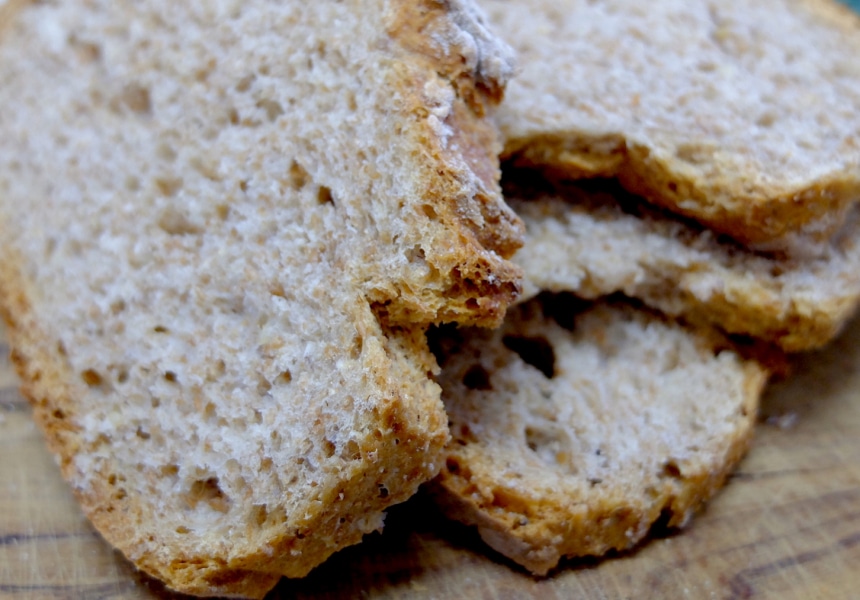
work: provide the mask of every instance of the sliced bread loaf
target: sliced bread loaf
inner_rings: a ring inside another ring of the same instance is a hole
[[[549,168],[570,177],[618,176],[627,188],[668,209],[693,218],[740,241],[772,249],[808,245],[807,238],[824,239],[837,230],[851,204],[860,198],[860,66],[860,18],[834,0],[693,1],[667,0],[644,3],[629,0],[540,2],[483,0],[492,21],[519,52],[520,73],[510,84],[499,122],[505,138],[505,156],[518,164]]]
[[[677,218],[623,191],[616,183],[603,180],[580,185],[568,184],[552,187],[537,178],[506,185],[509,201],[527,224],[526,243],[515,259],[525,270],[528,280],[524,299],[542,290],[569,291],[591,299],[619,292],[638,299],[670,315],[717,326],[730,333],[755,337],[776,344],[787,351],[807,350],[823,345],[836,336],[855,311],[860,298],[860,211],[852,209],[843,228],[826,243],[826,251],[816,256],[799,257],[757,254],[690,221]]]
[[[598,555],[635,546],[656,522],[672,527],[686,525],[692,513],[720,487],[748,446],[766,373],[757,363],[743,360],[718,337],[708,332],[687,330],[655,315],[621,305],[598,305],[578,314],[583,303],[569,295],[543,296],[511,310],[505,324],[497,331],[472,330],[445,332],[435,341],[443,370],[439,380],[453,438],[448,448],[446,464],[431,488],[450,517],[477,526],[482,537],[491,547],[537,574],[545,574],[564,556]]]
[[[503,259],[518,246],[521,226],[497,192],[493,131],[481,117],[499,97],[509,67],[507,50],[490,36],[470,2],[328,1],[104,2],[18,3],[0,38],[0,301],[23,388],[69,483],[95,527],[137,566],[184,593],[260,597],[283,575],[301,577],[335,551],[381,526],[385,507],[404,500],[437,472],[448,432],[422,324],[440,319],[494,324],[518,288],[519,270]]]

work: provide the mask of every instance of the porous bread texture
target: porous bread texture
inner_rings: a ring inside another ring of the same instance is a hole
[[[629,0],[541,2],[482,0],[492,22],[518,52],[518,74],[511,82],[497,119],[505,139],[504,157],[519,165],[539,166],[571,178],[617,176],[630,191],[759,249],[808,251],[808,238],[825,239],[839,228],[851,204],[860,199],[860,111],[860,20],[852,11],[832,0],[703,1],[667,0],[644,3]]]
[[[519,287],[519,270],[502,258],[518,246],[521,225],[497,193],[493,130],[480,117],[499,97],[509,65],[507,51],[491,38],[466,2],[188,2],[36,3],[21,7],[0,40],[0,254],[0,302],[26,397],[82,507],[102,535],[142,569],[183,593],[260,598],[283,575],[300,577],[333,553],[381,526],[385,507],[404,500],[437,472],[448,434],[438,386],[428,376],[437,367],[424,339],[424,324],[441,319],[493,324]]]
[[[860,210],[852,210],[843,228],[826,243],[826,251],[815,256],[760,255],[689,221],[670,215],[623,191],[615,182],[598,181],[577,185],[568,183],[554,187],[527,177],[523,181],[506,186],[508,201],[526,223],[526,242],[515,258],[528,275],[523,300],[543,290],[573,292],[582,297],[596,298],[621,292],[673,316],[682,316],[689,321],[720,327],[726,332],[759,338],[791,352],[818,348],[834,338],[855,312],[860,298]]]
[[[543,576],[564,557],[595,555],[629,548],[641,542],[655,522],[671,527],[686,525],[693,513],[716,492],[747,449],[766,373],[757,363],[743,360],[716,336],[704,331],[687,330],[658,316],[621,305],[600,304],[577,314],[582,302],[570,296],[542,297],[510,310],[508,319],[498,331],[465,330],[456,341],[439,340],[442,370],[439,380],[453,438],[448,447],[445,467],[433,484],[433,493],[449,516],[477,528],[486,544],[533,572]]]

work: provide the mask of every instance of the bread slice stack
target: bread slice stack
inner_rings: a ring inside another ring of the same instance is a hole
[[[514,258],[526,273],[525,300],[499,332],[470,331],[440,342],[443,396],[454,436],[434,492],[449,516],[475,526],[488,545],[536,574],[545,574],[565,556],[598,555],[635,546],[653,525],[684,525],[695,508],[715,491],[744,451],[765,374],[761,365],[741,358],[743,340],[760,340],[789,352],[816,348],[830,341],[856,309],[860,293],[857,201],[860,197],[860,75],[855,58],[860,52],[859,18],[836,3],[801,0],[637,3],[625,0],[541,2],[485,0],[491,22],[519,53],[518,72],[496,117],[505,141],[506,199],[526,223],[526,244]],[[622,293],[683,322],[631,307],[600,304],[584,311],[568,294],[591,299]],[[721,339],[714,327],[739,337]]]
[[[522,224],[503,202],[498,187],[498,140],[485,115],[498,100],[511,69],[510,50],[489,33],[472,3],[351,0],[344,2],[103,2],[17,3],[5,7],[0,45],[0,300],[23,389],[68,482],[95,528],[137,566],[182,593],[261,598],[282,576],[301,577],[328,556],[382,526],[384,509],[407,498],[439,471],[449,433],[423,330],[441,320],[494,326],[520,290],[520,270],[506,259],[521,244]]]
[[[439,474],[432,489],[453,517],[477,525],[490,545],[536,573],[546,573],[563,557],[633,547],[656,522],[680,526],[720,486],[748,445],[766,370],[716,327],[796,350],[822,344],[836,333],[860,297],[852,204],[859,194],[856,116],[836,99],[856,97],[857,71],[843,56],[858,44],[854,22],[829,4],[796,1],[769,6],[683,4],[483,2],[502,37],[519,46],[519,69],[496,123],[490,120],[513,70],[513,56],[471,0],[175,3],[96,0],[84,3],[6,3],[0,10],[0,300],[24,393],[85,513],[105,538],[141,569],[182,593],[260,598],[283,576],[298,577],[383,523],[384,510]],[[802,29],[815,59],[764,39],[754,25],[767,8],[778,13],[779,41]],[[615,177],[629,193],[605,184],[546,188],[546,179]],[[535,169],[538,177],[512,173],[507,206],[498,183],[500,152],[511,167]],[[577,297],[597,299],[622,291],[663,313],[620,299],[586,306]],[[767,69],[785,60],[793,67],[768,80]]]
[[[536,287],[580,291],[590,296],[622,291],[667,312],[710,322],[734,333],[764,338],[792,352],[821,346],[838,333],[860,298],[856,203],[860,196],[860,72],[854,59],[860,52],[860,18],[838,3],[789,0],[711,3],[662,1],[645,6],[626,1],[534,3],[489,1],[483,3],[500,32],[515,44],[521,66],[498,118],[505,140],[504,156],[512,166],[526,167],[565,181],[613,177],[627,193],[615,183],[541,194],[539,201],[520,204],[535,243],[522,259],[525,264],[540,260],[539,253],[565,251],[573,258],[551,270],[529,268],[543,277]],[[562,196],[574,207],[569,211],[558,206]],[[535,189],[524,193],[533,200]]]

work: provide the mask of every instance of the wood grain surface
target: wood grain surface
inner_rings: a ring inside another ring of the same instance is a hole
[[[860,599],[860,322],[856,321],[835,344],[823,352],[799,358],[793,378],[768,389],[754,447],[726,489],[682,532],[662,532],[634,552],[605,559],[567,562],[547,579],[534,579],[486,549],[471,529],[445,522],[421,496],[391,511],[384,535],[370,535],[364,544],[343,551],[302,581],[282,581],[270,598],[465,598],[498,599],[535,598],[713,598]],[[89,598],[122,599],[177,598],[133,568],[101,540],[81,514],[31,420],[29,406],[16,391],[17,381],[6,358],[8,351],[0,331],[0,598]]]

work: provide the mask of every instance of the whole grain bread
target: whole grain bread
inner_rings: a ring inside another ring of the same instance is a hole
[[[729,0],[721,2],[670,0],[643,3],[632,0],[537,2],[502,0],[482,0],[491,20],[518,51],[519,72],[512,82],[498,120],[505,139],[504,157],[520,165],[537,166],[571,177],[618,177],[629,190],[757,248],[809,252],[810,241],[822,241],[838,229],[851,205],[860,198],[860,66],[860,17],[834,0]]]
[[[444,331],[434,343],[443,369],[439,378],[452,436],[444,468],[431,489],[448,516],[477,527],[486,544],[535,573],[545,575],[562,557],[592,555],[630,548],[640,542],[656,522],[669,527],[684,526],[694,512],[715,493],[747,449],[766,372],[757,363],[743,360],[713,332],[687,330],[654,314],[623,305],[601,304],[583,309],[582,301],[569,295],[543,296],[509,311],[510,316],[499,330]]]
[[[509,50],[490,35],[470,1],[228,1],[215,3],[105,1],[17,4],[14,19],[5,11],[0,50],[0,302],[26,397],[84,511],[103,536],[140,568],[184,593],[260,597],[282,576],[302,576],[332,553],[382,526],[384,508],[407,498],[438,471],[448,433],[423,329],[432,321],[495,324],[519,287],[519,270],[504,259],[520,244],[521,225],[498,193],[495,132],[484,120],[510,72]]]
[[[669,315],[682,316],[688,321],[720,327],[729,333],[753,337],[775,344],[787,351],[802,351],[822,346],[835,337],[855,311],[860,299],[860,210],[852,210],[841,230],[826,242],[826,251],[810,257],[755,253],[688,220],[684,220],[658,209],[621,189],[616,182],[601,180],[587,183],[552,185],[530,174],[520,173],[506,177],[507,199],[527,224],[526,243],[515,257],[528,276],[524,300],[543,290],[568,291],[593,299],[619,292],[638,299]]]

